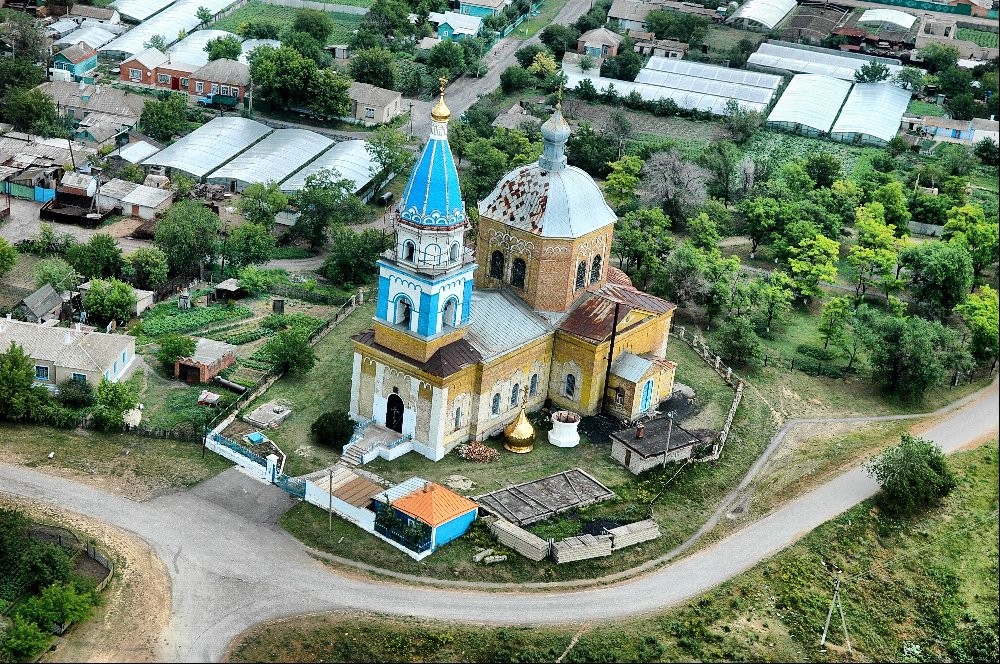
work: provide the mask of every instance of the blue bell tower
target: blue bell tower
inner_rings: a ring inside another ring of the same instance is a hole
[[[395,246],[379,259],[379,288],[376,313],[376,341],[419,361],[426,361],[438,348],[461,337],[469,320],[475,263],[473,249],[465,247],[464,236],[469,227],[461,194],[458,176],[448,139],[449,110],[444,100],[445,79],[441,78],[441,96],[431,112],[432,122],[428,141],[417,161],[399,202],[394,219]]]

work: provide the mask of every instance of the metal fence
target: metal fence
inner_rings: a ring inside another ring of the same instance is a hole
[[[429,531],[425,537],[415,538],[403,529],[393,528],[388,528],[377,522],[375,524],[375,531],[387,538],[417,553],[421,553],[431,548],[431,537]]]

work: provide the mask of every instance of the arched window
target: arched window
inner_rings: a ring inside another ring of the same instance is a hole
[[[602,259],[600,255],[596,255],[593,260],[590,273],[590,283],[593,284],[599,281],[601,277],[601,269],[602,265],[601,263]]]
[[[529,384],[529,395],[534,397],[537,393],[538,383],[538,374],[532,374]]]
[[[617,406],[621,406],[624,404],[625,394],[625,390],[619,386],[615,391],[615,403]]]
[[[405,297],[399,299],[396,304],[395,321],[396,324],[409,329],[411,320],[412,311],[412,307],[409,301]]]
[[[458,300],[454,298],[450,298],[446,303],[442,315],[442,325],[454,327],[458,325],[459,321],[458,314]]]
[[[489,276],[492,278],[502,280],[504,276],[505,258],[503,252],[496,250],[491,254]]]
[[[456,242],[451,245],[450,249],[449,260],[452,262],[456,262],[460,259],[461,253],[461,247],[460,243]]]
[[[461,428],[461,407],[456,407],[455,411],[454,420],[454,429],[457,430]]]
[[[441,247],[436,244],[432,244],[427,246],[424,253],[424,262],[431,265],[438,265],[441,261]]]
[[[575,397],[576,379],[575,374],[567,374],[565,381],[565,390],[566,396],[571,397]]]
[[[524,260],[520,258],[515,258],[512,264],[511,277],[511,285],[518,288],[524,288],[526,276],[526,264]]]
[[[492,406],[491,411],[493,416],[496,416],[500,414],[500,408],[501,398],[499,392],[493,396],[492,402]]]
[[[412,241],[408,240],[403,243],[403,256],[404,260],[412,262],[414,260],[415,250],[415,245]]]
[[[575,288],[579,289],[584,287],[586,283],[585,281],[586,277],[586,269],[587,269],[585,261],[581,261],[578,265],[576,276],[575,284]]]
[[[515,383],[512,388],[510,398],[510,405],[512,408],[518,406],[520,388],[519,384]]]

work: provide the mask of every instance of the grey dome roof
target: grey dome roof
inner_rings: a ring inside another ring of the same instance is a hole
[[[589,174],[574,166],[567,166],[558,170],[545,170],[536,162],[518,168],[507,174],[487,197],[479,203],[480,215],[543,237],[562,238],[578,238],[615,222],[617,217],[606,202],[600,189]]]

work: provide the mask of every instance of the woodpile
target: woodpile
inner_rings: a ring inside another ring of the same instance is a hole
[[[549,554],[549,543],[537,536],[503,519],[499,519],[489,524],[490,529],[500,543],[533,561],[541,561]]]
[[[651,519],[624,525],[607,531],[612,538],[612,550],[616,551],[623,548],[644,542],[659,538],[661,534],[657,523]]]
[[[610,555],[612,551],[612,538],[608,535],[593,536],[588,534],[569,538],[554,543],[552,547],[553,558],[557,564]]]

